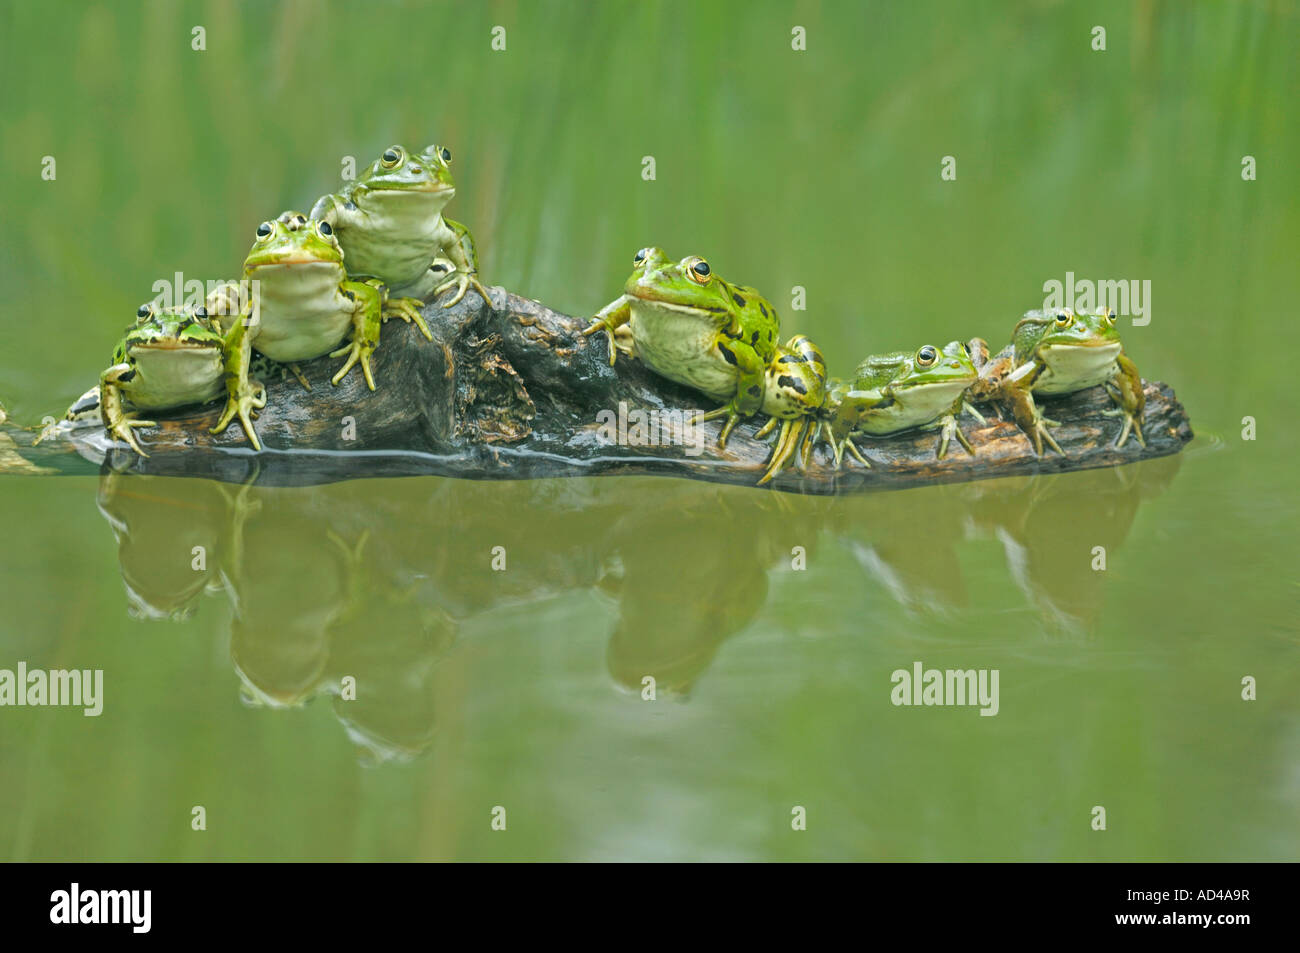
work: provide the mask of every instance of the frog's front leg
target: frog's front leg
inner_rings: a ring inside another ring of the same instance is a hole
[[[1142,447],[1146,447],[1141,421],[1145,406],[1145,395],[1140,376],[1134,363],[1125,355],[1121,353],[1117,359],[1118,373],[1106,386],[1109,394],[1118,405],[1117,409],[1104,411],[1104,415],[1123,417],[1123,423],[1121,432],[1114,446],[1118,449],[1124,445],[1131,431],[1135,438]]]
[[[228,329],[225,340],[225,379],[227,391],[227,402],[218,421],[210,430],[214,435],[223,431],[237,415],[251,445],[257,450],[263,449],[252,422],[266,403],[265,389],[261,383],[250,379],[249,369],[252,353],[252,339],[251,330],[258,325],[254,313],[254,302],[251,294],[242,306],[238,317]]]
[[[467,226],[444,217],[444,223],[453,236],[442,248],[456,267],[456,273],[434,289],[435,296],[442,293],[445,289],[455,286],[458,290],[453,298],[441,307],[450,308],[464,297],[468,287],[472,285],[491,308],[492,302],[487,290],[477,278],[478,264],[474,242]]]
[[[616,332],[628,322],[631,316],[630,303],[632,299],[627,295],[623,295],[599,310],[592,320],[592,324],[581,333],[587,337],[599,331],[605,331],[608,339],[609,362],[612,367],[615,363],[617,352],[620,348],[616,340]]]
[[[419,298],[409,297],[390,297],[385,286],[381,290],[383,296],[382,317],[385,322],[392,317],[397,317],[409,324],[414,323],[426,339],[432,342],[432,335],[419,310],[423,303]],[[452,264],[445,259],[436,259],[430,270],[440,268],[444,271],[452,270]]]
[[[954,436],[970,455],[975,455],[975,451],[972,445],[960,427],[957,416],[966,408],[978,416],[977,412],[965,404],[964,396],[954,406],[950,412],[941,417],[934,423],[921,429],[936,429],[940,431],[940,442],[936,452],[936,459],[944,459],[951,440]]]
[[[123,441],[142,457],[148,456],[137,441],[133,432],[133,428],[154,427],[157,422],[135,419],[124,410],[121,385],[128,382],[134,377],[135,371],[129,364],[122,363],[111,366],[102,373],[100,385],[100,403],[101,419],[106,430],[110,435]]]
[[[368,279],[364,281],[344,281],[341,285],[341,293],[353,303],[352,322],[352,334],[350,342],[329,355],[333,357],[347,355],[347,361],[331,380],[336,387],[353,366],[360,363],[368,388],[372,391],[376,390],[370,363],[370,356],[378,345],[382,318],[384,286],[378,279]]]
[[[1032,384],[1041,371],[1033,362],[1020,366],[1005,378],[1000,387],[1000,396],[1009,406],[1015,421],[1030,440],[1037,456],[1042,456],[1044,440],[1053,450],[1064,456],[1064,452],[1047,429],[1048,426],[1055,426],[1059,424],[1043,416],[1033,397]]]
[[[708,420],[725,417],[726,421],[721,429],[717,443],[718,449],[724,449],[732,431],[742,418],[751,416],[760,410],[763,400],[766,365],[750,344],[720,334],[715,340],[713,347],[723,359],[737,368],[737,390],[735,395],[727,404],[713,411],[695,415],[691,422],[692,426]]]

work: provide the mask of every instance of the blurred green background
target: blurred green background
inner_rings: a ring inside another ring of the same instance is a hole
[[[231,536],[249,501],[197,480],[106,490],[87,479],[5,478],[0,493],[8,541],[0,561],[0,665],[104,667],[110,696],[104,716],[0,708],[0,858],[260,857],[1294,859],[1300,845],[1295,400],[1282,360],[1300,240],[1298,5],[1278,2],[676,3],[8,3],[0,5],[0,164],[8,187],[0,192],[0,400],[17,421],[34,425],[92,385],[122,330],[158,279],[233,277],[260,221],[336,188],[345,155],[364,165],[391,143],[448,145],[459,190],[447,213],[474,231],[485,281],[581,315],[614,298],[642,244],[707,256],[720,275],[758,288],[781,308],[784,330],[812,335],[840,375],[870,352],[980,335],[1000,341],[1052,278],[1150,279],[1151,324],[1121,329],[1140,370],[1175,386],[1199,437],[1180,462],[959,490],[928,489],[832,503],[649,479],[478,486],[430,479],[254,493],[249,564],[223,562],[206,597],[159,579],[188,560],[190,538]],[[299,702],[360,645],[385,657],[372,668],[412,691],[352,731],[414,756],[364,768],[326,699],[286,713],[239,705],[239,677]],[[889,672],[919,659],[930,665],[1002,669],[1001,714],[889,706]],[[512,561],[510,590],[455,604],[485,583],[487,550],[536,537],[533,561]],[[128,620],[120,568],[136,591],[199,607],[187,622]],[[683,689],[651,704],[621,687],[652,670]],[[322,620],[308,611],[323,551],[338,587]],[[655,574],[705,538],[730,540],[674,575]],[[95,509],[96,492],[108,516],[132,500],[124,544]],[[248,650],[288,645],[250,677]],[[375,557],[343,557],[372,525]],[[209,805],[209,831],[189,831],[190,805]],[[793,545],[817,552],[804,573],[788,570]],[[442,566],[451,521],[465,558]],[[508,834],[487,828],[495,804],[511,810]],[[808,806],[809,831],[790,831],[790,805]],[[1240,701],[1240,678],[1261,677],[1260,700]],[[1112,548],[1107,573],[1088,569],[1096,544]],[[1093,804],[1111,811],[1107,833],[1088,829]],[[792,287],[807,288],[807,311],[790,310]],[[791,50],[792,26],[807,29],[807,50]],[[1242,181],[1244,155],[1256,157],[1258,180]],[[956,181],[939,178],[946,155],[957,158]],[[1106,51],[1091,49],[1093,26],[1106,27]],[[192,27],[206,29],[206,51],[191,50]],[[57,179],[41,180],[43,156],[56,158]],[[643,156],[656,158],[656,181],[641,179]],[[1259,439],[1239,437],[1248,414]]]

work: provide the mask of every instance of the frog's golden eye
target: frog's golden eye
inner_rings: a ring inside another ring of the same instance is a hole
[[[916,363],[921,367],[930,367],[935,363],[938,357],[938,350],[929,344],[919,349],[916,355]]]
[[[259,225],[256,231],[257,240],[265,240],[273,233],[273,225],[269,222],[264,222]]]
[[[1105,323],[1111,326],[1115,325],[1116,314],[1113,308],[1108,308],[1104,311],[1103,316]]]
[[[193,313],[193,317],[200,320],[208,318],[208,312],[204,306],[199,306]]]
[[[647,259],[648,249],[642,248],[635,253],[634,260],[634,265],[639,266]]]
[[[151,303],[146,303],[141,305],[137,311],[137,319],[145,319],[151,316],[153,311]]]
[[[1070,313],[1065,311],[1058,311],[1055,317],[1055,322],[1058,327],[1063,328],[1068,326],[1072,322],[1072,317]]]
[[[327,239],[331,239],[333,235],[333,230],[329,223],[321,220],[317,225],[317,232],[323,237]]]
[[[711,269],[707,262],[701,258],[694,258],[689,260],[688,269],[688,273],[692,280],[700,284],[707,284],[711,276]]]
[[[403,158],[401,147],[395,146],[385,151],[380,157],[380,161],[383,167],[390,169],[395,167],[400,164]]]

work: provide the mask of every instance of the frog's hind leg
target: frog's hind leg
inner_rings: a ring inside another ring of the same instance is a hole
[[[757,485],[764,485],[776,477],[806,438],[808,431],[808,421],[806,417],[782,420],[780,436],[763,476],[759,479]]]

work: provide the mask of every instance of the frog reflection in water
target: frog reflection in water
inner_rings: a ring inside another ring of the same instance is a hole
[[[248,704],[290,709],[326,695],[365,760],[407,759],[428,749],[460,692],[460,630],[472,621],[507,639],[516,625],[545,626],[545,618],[593,618],[585,592],[604,592],[613,602],[594,624],[609,627],[605,662],[615,683],[639,694],[650,676],[664,697],[696,695],[722,644],[770,613],[786,618],[767,596],[799,546],[810,570],[836,558],[823,533],[844,544],[869,574],[912,611],[928,613],[965,604],[960,551],[971,537],[1002,542],[1012,578],[1051,625],[1070,629],[1087,623],[1102,607],[1106,574],[1080,571],[1077,554],[1102,544],[1113,554],[1123,542],[1141,499],[1160,492],[1178,468],[1176,455],[1125,468],[1026,480],[926,488],[910,493],[907,506],[892,492],[829,500],[647,479],[633,489],[642,506],[630,511],[626,494],[574,480],[486,484],[475,481],[397,481],[379,498],[354,494],[347,484],[296,489],[265,489],[191,479],[110,474],[101,479],[100,508],[114,532],[133,616],[185,619],[205,593],[226,595],[232,607],[230,652]],[[491,572],[485,554],[510,533],[509,573]],[[427,538],[435,529],[443,543],[431,551]],[[665,530],[662,512],[683,515]],[[201,566],[193,563],[196,546],[207,554]],[[531,608],[511,621],[510,606]],[[344,676],[356,679],[348,696]]]

